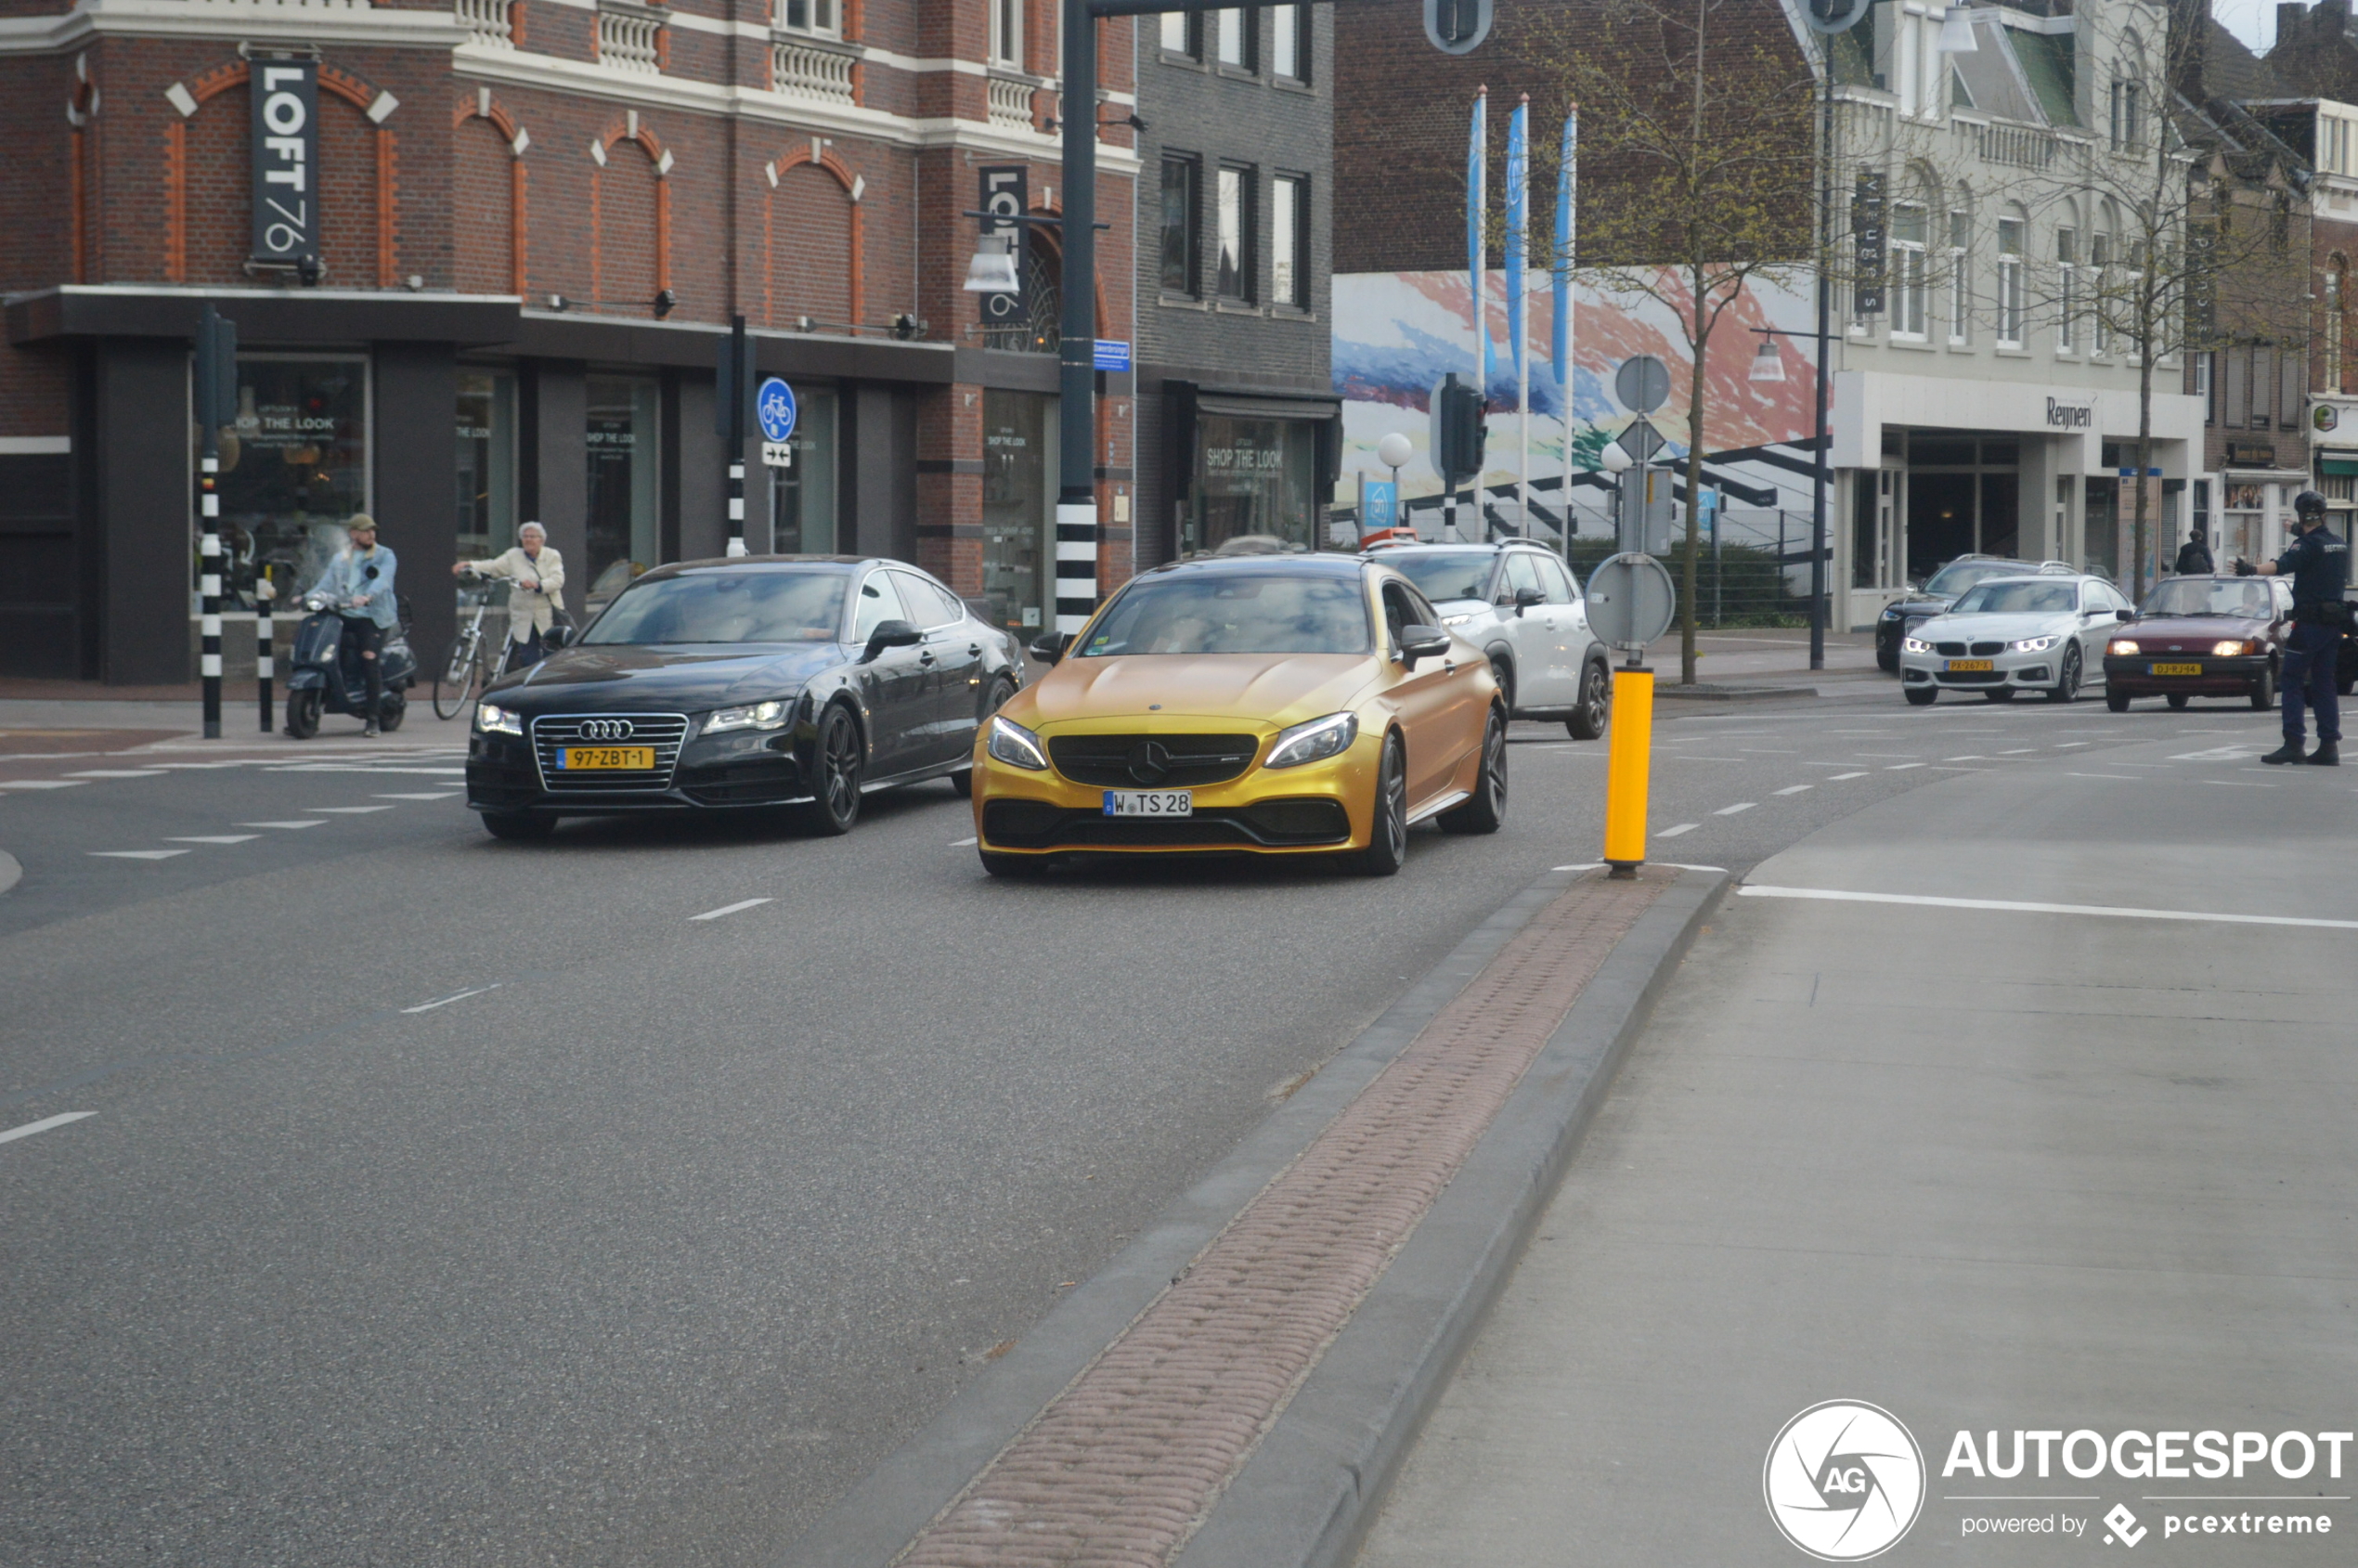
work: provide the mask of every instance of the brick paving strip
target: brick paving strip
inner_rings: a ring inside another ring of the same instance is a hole
[[[1087,1367],[895,1562],[903,1568],[1159,1568],[1181,1547],[1475,1146],[1599,967],[1677,873],[1650,871],[1637,882],[1613,882],[1589,872],[1530,921],[1400,1055],[1198,1255],[1186,1272]]]

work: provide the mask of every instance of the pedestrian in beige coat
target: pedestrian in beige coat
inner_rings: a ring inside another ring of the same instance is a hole
[[[508,579],[512,584],[508,604],[509,649],[504,669],[522,668],[546,657],[543,637],[563,611],[564,565],[560,552],[546,545],[546,531],[538,522],[527,522],[518,530],[518,544],[495,558],[455,564],[454,575],[472,573],[484,577]]]

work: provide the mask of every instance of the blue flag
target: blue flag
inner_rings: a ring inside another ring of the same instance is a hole
[[[1528,97],[1511,112],[1508,140],[1506,183],[1506,247],[1505,257],[1508,329],[1513,375],[1521,378],[1525,349],[1525,278],[1528,239]]]
[[[1479,384],[1486,398],[1496,360],[1487,325],[1485,276],[1486,248],[1484,229],[1486,218],[1486,88],[1479,94],[1472,110],[1468,166],[1467,244],[1472,317],[1476,338]]]
[[[1575,111],[1566,117],[1557,181],[1554,249],[1552,356],[1557,382],[1563,391],[1564,413],[1569,419],[1574,372],[1571,296],[1574,219],[1577,115]]]

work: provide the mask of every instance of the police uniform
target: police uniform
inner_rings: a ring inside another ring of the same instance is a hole
[[[2294,625],[2287,635],[2282,670],[2282,726],[2289,745],[2297,750],[2304,739],[2304,706],[2314,706],[2320,743],[2338,743],[2340,737],[2336,680],[2340,641],[2348,613],[2344,605],[2344,590],[2348,582],[2349,545],[2326,525],[2302,533],[2276,561],[2276,573],[2292,580]]]

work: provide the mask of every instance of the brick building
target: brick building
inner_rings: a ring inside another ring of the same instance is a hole
[[[0,10],[0,114],[18,157],[0,192],[0,670],[133,682],[186,680],[194,669],[189,333],[208,300],[240,330],[240,410],[223,449],[230,668],[250,654],[253,581],[308,582],[356,510],[374,512],[402,561],[421,652],[434,657],[454,624],[448,564],[506,546],[521,521],[541,520],[571,565],[575,594],[658,561],[719,554],[728,529],[712,368],[731,315],[748,318],[760,373],[786,379],[800,408],[791,466],[764,471],[749,446],[749,546],[886,553],[919,561],[1011,626],[1034,625],[1054,595],[1056,336],[1055,231],[1033,231],[1023,298],[965,292],[986,177],[1038,215],[1058,212],[1056,13],[1045,0],[457,0],[455,11],[401,0],[70,8],[64,0],[9,0]],[[1133,22],[1101,23],[1098,318],[1101,336],[1133,337]],[[1100,516],[1126,515],[1131,484],[1128,378],[1103,376]],[[256,199],[295,194],[257,173],[293,158],[309,171],[284,230],[253,222]],[[1107,528],[1100,580],[1127,575],[1128,529]],[[253,96],[259,71],[311,111]]]

